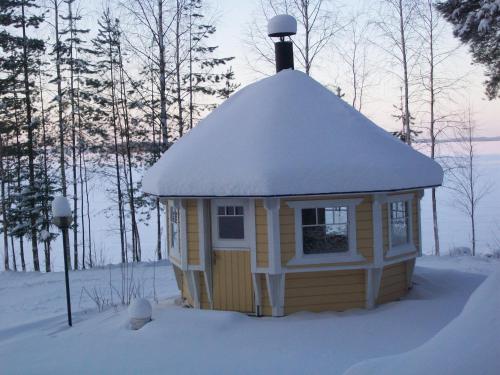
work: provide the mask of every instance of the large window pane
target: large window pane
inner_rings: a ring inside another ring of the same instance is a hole
[[[334,207],[330,208],[302,209],[302,220],[303,250],[304,254],[313,254],[330,253],[345,252],[349,251],[348,232],[348,211],[347,207]]]
[[[305,225],[312,225],[316,224],[316,209],[302,209],[302,224]]]
[[[401,201],[399,202],[392,202],[390,205],[391,233],[391,243],[393,247],[406,244],[409,242],[409,236],[408,213],[408,203]]]

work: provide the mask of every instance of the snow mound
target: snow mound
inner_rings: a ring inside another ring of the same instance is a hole
[[[72,215],[72,214],[68,199],[64,196],[57,196],[53,199],[52,204],[52,213],[54,217],[68,217]]]
[[[151,319],[152,313],[152,307],[150,303],[147,299],[141,298],[132,301],[128,309],[128,312],[130,319],[147,319],[147,320]]]
[[[437,186],[442,183],[443,172],[440,166],[429,158],[414,150],[379,127],[319,83],[302,72],[291,70],[283,70],[275,75],[261,80],[242,89],[233,95],[172,146],[145,174],[142,182],[144,192],[155,195],[169,197],[255,196],[259,197],[322,194],[356,193],[399,190]]]
[[[462,313],[422,346],[402,354],[373,359],[361,362],[351,367],[344,375],[369,375],[402,374],[408,375],[415,374],[427,374],[454,375],[467,374],[496,375],[500,373],[500,295],[497,290],[500,283],[500,270],[497,270],[473,293],[463,310]]]

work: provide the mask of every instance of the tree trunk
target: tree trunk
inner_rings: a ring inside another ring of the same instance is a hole
[[[135,203],[132,167],[132,163],[130,139],[130,128],[128,112],[128,107],[126,86],[124,72],[121,49],[120,43],[118,43],[118,48],[119,68],[121,101],[124,118],[125,129],[124,129],[126,145],[126,152],[128,171],[128,193],[131,218],[132,236],[132,240],[133,260],[138,262],[141,260],[141,256],[138,227],[137,227]]]
[[[4,268],[6,271],[10,270],[9,261],[9,253],[8,230],[8,226],[7,211],[5,193],[5,184],[6,180],[4,174],[3,159],[4,161],[4,152],[2,136],[0,134],[0,171],[1,183],[0,181],[1,189],[1,200],[3,227],[4,251]]]
[[[180,34],[181,12],[181,8],[180,1],[178,0],[176,2],[177,9],[176,20],[176,35],[175,50],[176,72],[176,83],[177,93],[176,97],[178,108],[178,119],[179,133],[179,137],[182,137],[184,128],[183,119],[182,94],[181,96],[181,77],[180,70],[181,66],[180,59]]]
[[[83,156],[84,175],[85,187],[85,192],[87,211],[87,216],[88,238],[88,251],[89,267],[91,268],[93,267],[92,250],[92,237],[91,222],[89,197],[88,182],[87,168],[85,154]]]
[[[167,109],[166,86],[166,72],[165,49],[164,42],[163,19],[163,0],[158,0],[158,35],[159,57],[159,69],[160,91],[160,118],[162,138],[162,150],[163,152],[167,150],[169,146],[169,139],[167,125]]]
[[[43,212],[45,223],[44,229],[49,233],[50,229],[49,216],[49,209],[48,211],[49,204],[48,200],[50,192],[49,189],[49,175],[48,160],[47,139],[46,124],[45,120],[44,103],[42,86],[41,71],[40,66],[39,69],[40,100],[41,108],[42,133],[43,149],[43,160],[44,182],[44,188],[43,205],[44,209]],[[50,248],[51,242],[50,235],[44,239],[45,272],[51,272],[51,261],[50,256],[51,246]]]
[[[435,128],[435,101],[434,76],[434,31],[432,1],[428,1],[430,21],[429,24],[430,39],[429,37],[430,59],[429,63],[430,71],[429,82],[430,100],[430,127],[431,149],[431,158],[435,160],[436,139]],[[432,188],[432,203],[433,223],[434,241],[435,255],[440,256],[440,248],[437,213],[436,188]]]
[[[117,119],[116,96],[114,72],[113,40],[110,28],[111,28],[111,24],[108,20],[108,30],[109,52],[110,70],[111,90],[112,112],[112,123],[114,144],[115,164],[117,187],[118,208],[120,237],[121,253],[122,264],[126,262],[127,258],[124,235],[124,230],[123,197],[121,189],[121,178],[119,158],[118,138]]]
[[[35,189],[34,152],[34,141],[32,117],[32,108],[30,92],[29,75],[29,71],[28,44],[26,30],[26,22],[24,1],[21,2],[22,18],[23,57],[24,88],[26,111],[26,117],[28,132],[28,150],[29,172],[29,182],[31,189]],[[36,217],[34,213],[35,205],[34,201],[30,198],[32,212],[30,213],[31,235],[31,240],[34,271],[40,271],[38,252],[37,241],[38,235],[36,225]]]
[[[13,268],[17,273],[17,265],[15,249],[14,236],[10,236],[11,242],[11,250],[13,262]]]
[[[409,92],[408,69],[407,57],[406,42],[406,38],[404,26],[405,20],[403,10],[403,0],[399,0],[399,12],[400,30],[401,46],[403,69],[403,74],[404,96],[404,122],[405,140],[407,144],[411,146],[412,141],[411,140],[410,117],[409,102]]]
[[[16,164],[16,177],[17,179],[16,184],[18,192],[22,191],[21,190],[21,157],[20,153],[17,153]],[[15,125],[16,137],[16,147],[19,151],[21,148],[20,142],[19,125],[19,120],[18,118],[17,107],[15,107],[14,110]],[[21,263],[22,271],[26,271],[26,268],[24,252],[24,239],[22,235],[19,237],[20,247],[20,251]],[[17,95],[15,91],[14,94],[15,101],[17,104]]]
[[[14,271],[18,271],[17,264],[15,248],[15,244],[14,237],[11,233],[10,238],[10,242],[12,258],[13,269]],[[10,178],[9,177],[9,181],[7,184],[7,195],[6,199],[10,202],[12,197],[11,188],[12,179]],[[9,222],[4,228],[4,230],[7,230],[7,226],[11,225],[10,224]],[[8,206],[10,210],[11,204],[9,202]]]
[[[59,146],[59,157],[62,193],[65,197],[67,194],[67,187],[65,165],[64,128],[63,117],[62,92],[61,66],[60,55],[61,53],[60,48],[61,46],[59,28],[59,17],[58,0],[54,0],[54,11],[55,15],[54,20],[55,31],[56,47],[56,70],[57,92],[58,118]]]
[[[76,271],[78,268],[78,193],[77,165],[76,154],[76,132],[75,109],[74,73],[73,41],[74,35],[74,22],[72,12],[72,4],[71,0],[68,4],[70,35],[69,60],[70,64],[70,91],[71,113],[71,143],[72,153],[73,201],[73,256],[74,265],[73,267]]]
[[[83,123],[81,115],[80,92],[80,78],[77,74],[77,94],[78,124],[78,166],[79,172],[81,205],[80,210],[82,249],[82,269],[86,269],[85,261],[86,239],[86,233],[84,211],[84,187],[85,185],[83,173],[83,160],[84,148],[83,127]]]

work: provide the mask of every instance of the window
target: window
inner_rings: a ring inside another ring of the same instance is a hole
[[[363,199],[318,200],[298,201],[290,201],[286,204],[295,210],[295,257],[289,261],[287,265],[301,265],[344,262],[355,262],[367,260],[357,252],[356,225],[356,206],[361,203]]]
[[[408,201],[398,201],[390,203],[390,213],[391,243],[392,247],[404,245],[409,243],[409,226],[408,205]]]
[[[170,239],[170,247],[173,248],[178,248],[179,242],[179,210],[174,207],[170,207],[170,234],[171,232]]]
[[[244,206],[223,206],[217,205],[218,235],[219,239],[245,239],[244,220]]]
[[[181,229],[181,210],[177,204],[173,201],[169,201],[167,210],[168,216],[168,244],[169,256],[175,258],[173,261],[181,261],[180,233]]]
[[[302,222],[302,242],[304,254],[312,254],[333,253],[346,252],[349,250],[348,233],[348,207],[344,206],[337,207],[305,208],[301,210]]]
[[[246,199],[220,198],[222,199],[215,199],[211,201],[211,222],[212,226],[211,230],[213,247],[217,249],[235,250],[242,249],[249,249],[255,220],[255,214],[253,201]]]
[[[391,257],[410,253],[417,250],[413,241],[412,204],[414,198],[414,194],[404,194],[400,195],[387,196],[387,225],[388,245],[388,252],[384,255]]]

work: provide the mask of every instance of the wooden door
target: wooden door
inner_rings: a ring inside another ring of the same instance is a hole
[[[213,295],[214,309],[236,311],[250,313],[254,311],[254,301],[250,262],[250,252],[244,250],[240,251],[230,250],[214,250],[212,254],[213,272]]]

